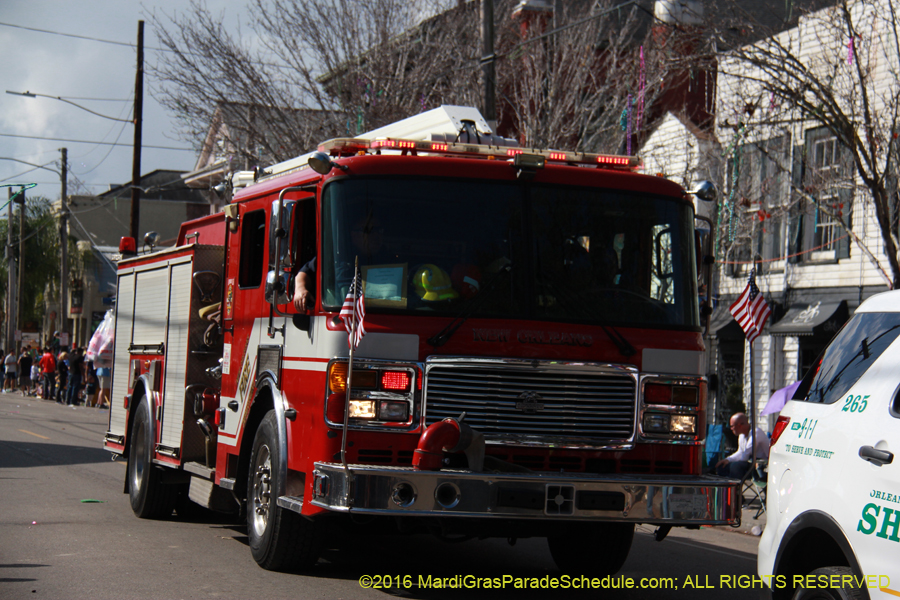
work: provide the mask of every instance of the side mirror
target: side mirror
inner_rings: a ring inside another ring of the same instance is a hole
[[[327,175],[334,167],[344,171],[348,170],[347,165],[340,165],[333,161],[331,159],[328,154],[321,151],[316,151],[311,154],[307,160],[309,167],[314,171],[322,175]]]
[[[265,293],[265,300],[267,303],[284,304],[290,302],[287,291],[288,291],[290,282],[290,274],[286,272],[271,270],[267,274],[266,278]]]
[[[702,200],[710,202],[715,201],[717,197],[717,190],[714,184],[711,181],[705,180],[700,182],[694,190],[689,193]]]
[[[293,213],[296,204],[295,200],[284,201],[274,200],[272,204],[271,215],[269,227],[269,264],[270,268],[279,270],[283,267],[289,267],[293,265],[284,265],[284,261],[288,253],[290,245],[290,231]]]

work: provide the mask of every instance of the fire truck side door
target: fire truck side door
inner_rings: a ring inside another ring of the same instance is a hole
[[[254,327],[257,320],[267,315],[267,306],[264,302],[262,290],[267,257],[265,253],[266,237],[266,210],[258,208],[241,204],[238,231],[229,236],[228,263],[227,267],[225,307],[223,312],[225,336],[225,355],[228,365],[223,365],[222,398],[234,398],[240,400],[247,389],[254,365],[259,334],[258,327]]]

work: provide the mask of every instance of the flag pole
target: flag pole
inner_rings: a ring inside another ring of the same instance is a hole
[[[349,356],[344,411],[343,426],[341,448],[341,458],[342,464],[349,481],[351,476],[346,459],[346,446],[349,422],[349,406],[351,391],[351,387],[356,329],[359,325],[356,321],[356,312],[354,309],[351,319],[351,327],[349,337]],[[360,285],[358,283],[358,254],[355,258],[353,279],[351,285],[353,289],[353,304],[355,307],[358,297]]]
[[[750,421],[751,429],[751,467],[754,472],[757,466],[756,457],[756,406],[754,364],[754,343],[752,339],[749,343],[750,353],[750,407],[751,417]]]
[[[728,309],[744,332],[749,345],[750,363],[750,401],[749,405],[751,433],[751,450],[752,468],[756,470],[757,464],[756,441],[757,418],[755,386],[755,375],[753,345],[755,340],[762,332],[764,326],[771,314],[771,310],[755,283],[755,268],[750,273],[747,285],[736,301]]]

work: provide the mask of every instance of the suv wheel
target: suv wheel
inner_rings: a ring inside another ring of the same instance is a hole
[[[820,587],[807,588],[801,587],[796,590],[793,596],[793,600],[862,600],[864,596],[863,592],[855,583],[856,579],[850,567],[824,567],[813,571],[807,576],[817,582],[823,582],[827,579],[837,577],[841,587],[826,588]],[[853,578],[846,583],[840,579],[847,576]]]

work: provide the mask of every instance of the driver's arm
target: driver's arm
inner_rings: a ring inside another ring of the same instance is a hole
[[[294,284],[293,305],[298,312],[305,312],[313,307],[314,301],[314,297],[309,291],[311,275],[304,270],[300,270],[294,280]]]

